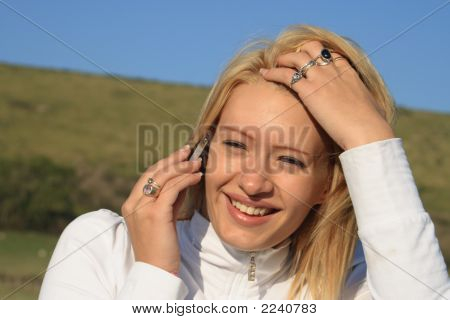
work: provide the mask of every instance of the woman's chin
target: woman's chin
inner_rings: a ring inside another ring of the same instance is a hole
[[[256,235],[249,233],[248,231],[235,229],[231,230],[228,227],[221,232],[220,231],[219,236],[223,242],[232,247],[241,251],[258,251],[267,249],[271,247],[270,239],[256,239]]]
[[[230,246],[238,250],[243,251],[249,251],[247,252],[255,251],[259,251],[265,249],[264,246],[259,246],[254,244],[256,243],[248,243],[237,240],[239,241],[237,241],[222,239],[222,240]]]

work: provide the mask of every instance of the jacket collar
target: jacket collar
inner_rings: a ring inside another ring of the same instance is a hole
[[[183,262],[186,266],[187,272],[202,289],[212,288],[212,292],[220,292],[226,284],[226,282],[239,277],[241,282],[247,282],[250,291],[263,297],[267,289],[277,283],[281,285],[290,281],[292,276],[288,275],[290,256],[290,237],[274,248],[253,252],[239,250],[222,241],[209,221],[196,210],[191,220],[183,221],[178,230]],[[351,286],[365,279],[366,266],[361,243],[358,239],[354,258],[351,267],[352,271],[357,267],[358,272],[351,272],[346,281],[347,286]],[[249,281],[248,274],[252,264],[251,259],[254,255],[255,269],[255,277],[253,281]]]
[[[201,262],[224,271],[243,274],[247,280],[259,285],[274,281],[280,276],[284,274],[289,266],[290,252],[290,239],[286,240],[275,248],[271,248],[259,251],[255,251],[249,252],[240,250],[222,241],[216,232],[211,223],[196,210],[191,220],[186,222],[185,231],[185,235],[188,239],[188,248],[184,248],[194,252],[196,251],[200,253]],[[248,272],[252,264],[252,256],[254,257],[255,273],[254,281],[248,280]],[[184,241],[181,241],[182,246]]]

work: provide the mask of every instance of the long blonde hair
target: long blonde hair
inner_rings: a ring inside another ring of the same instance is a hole
[[[353,208],[341,166],[337,156],[330,156],[328,170],[328,190],[327,197],[320,206],[313,207],[305,220],[299,228],[291,237],[290,251],[291,255],[290,274],[293,279],[288,295],[288,299],[298,299],[307,289],[311,299],[340,299],[354,252],[357,227]],[[342,53],[357,71],[361,79],[376,100],[381,114],[392,127],[396,119],[394,103],[381,77],[361,49],[351,40],[321,28],[303,25],[290,25],[275,40],[259,39],[251,41],[238,52],[225,68],[212,88],[203,106],[189,143],[193,145],[205,134],[208,127],[217,124],[222,110],[233,88],[242,83],[253,83],[260,78],[259,69],[275,67],[277,57],[282,54],[294,52],[307,41],[318,40],[326,47]],[[205,194],[204,180],[195,186],[188,188],[185,200],[180,211],[179,219],[191,219],[195,209],[202,210]],[[330,155],[337,155],[343,151],[335,142],[330,139],[329,146]]]

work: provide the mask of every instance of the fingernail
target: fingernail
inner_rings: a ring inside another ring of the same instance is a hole
[[[259,72],[263,75],[265,75],[267,73],[268,69],[262,68],[260,68]]]
[[[202,176],[203,174],[204,173],[200,171],[200,172],[195,173],[199,176]]]
[[[189,150],[190,149],[190,145],[189,144],[185,144],[187,145],[184,145],[182,149],[185,150]]]

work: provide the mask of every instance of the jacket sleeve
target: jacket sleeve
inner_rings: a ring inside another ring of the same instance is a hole
[[[74,220],[65,228],[58,241],[45,274],[39,295],[39,299],[75,300],[80,299],[183,299],[187,294],[187,289],[181,279],[163,270],[142,262],[136,262],[130,260],[131,267],[122,286],[118,286],[119,273],[125,273],[126,260],[131,258],[127,257],[126,242],[127,237],[122,218],[109,210],[102,209],[81,215]]]
[[[366,282],[371,295],[375,299],[450,299],[450,285],[446,266],[436,237],[433,223],[423,206],[400,138],[392,138],[359,146],[345,151],[339,156],[355,212],[358,228],[358,234],[362,243],[367,265]]]
[[[155,300],[159,299],[168,300],[184,300],[188,293],[188,290],[186,286],[180,278],[164,270],[150,264],[139,262],[135,262],[128,276],[126,283],[118,295],[117,299],[128,300]],[[149,288],[154,288],[150,290]]]

